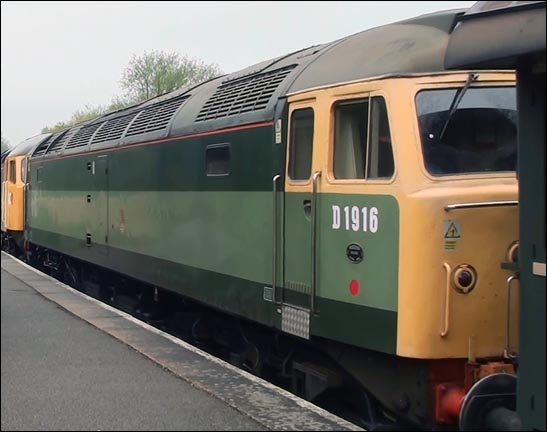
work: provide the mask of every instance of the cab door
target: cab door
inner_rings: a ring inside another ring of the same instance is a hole
[[[284,216],[284,272],[283,285],[276,300],[280,303],[281,315],[281,329],[286,332],[309,340],[310,316],[314,312],[316,263],[315,259],[317,223],[316,206],[317,188],[320,172],[313,172],[313,162],[316,116],[314,99],[291,104],[289,108],[288,149],[285,183]]]

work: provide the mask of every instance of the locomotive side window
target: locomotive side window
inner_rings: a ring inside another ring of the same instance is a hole
[[[368,116],[368,100],[363,102],[342,103],[336,106],[335,111],[335,131],[334,154],[334,174],[337,179],[365,179],[365,157],[367,136]]]
[[[26,183],[27,173],[27,159],[25,158],[21,160],[21,175],[20,175],[22,183]]]
[[[289,177],[293,180],[306,180],[310,178],[311,174],[313,147],[314,117],[314,113],[312,108],[305,108],[293,111],[291,118],[291,130],[290,143],[291,149],[289,163]]]
[[[206,152],[206,172],[208,176],[216,176],[229,175],[230,169],[230,148],[228,144],[219,144],[217,145],[212,145],[207,147]]]
[[[516,93],[514,87],[505,87],[491,88],[468,88],[454,110],[451,106],[461,89],[423,90],[416,95],[416,104],[425,165],[428,172],[436,176],[472,173],[480,173],[504,171],[514,171],[516,167],[516,148],[517,132]]]
[[[16,165],[15,160],[11,160],[9,164],[9,182],[13,184],[17,183],[16,182]]]
[[[336,179],[383,179],[392,177],[394,170],[394,164],[389,125],[385,100],[381,97],[373,97],[364,101],[339,103],[335,108],[334,164],[334,174]]]

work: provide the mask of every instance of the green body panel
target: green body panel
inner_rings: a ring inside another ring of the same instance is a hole
[[[87,204],[85,193],[70,191],[30,191],[31,209],[30,232],[39,229],[85,241],[86,233],[93,233],[91,248],[97,245],[106,246],[218,273],[224,274],[262,284],[271,284],[272,225],[271,206],[271,194],[263,192],[155,192],[117,191],[94,193],[92,201]],[[109,214],[108,223],[109,229],[108,244],[103,237],[94,233],[104,231],[106,208]]]
[[[31,161],[28,230],[30,241],[172,290],[266,324],[271,324],[272,304],[263,300],[265,284],[270,284],[272,263],[271,209],[272,127],[261,127],[222,134],[206,135],[170,142],[105,150],[97,153],[84,153],[56,159]],[[230,147],[230,175],[208,176],[206,172],[206,150],[208,146],[227,142]],[[86,245],[87,235],[91,235],[91,245]]]
[[[380,195],[333,194],[322,193],[317,195],[316,280],[316,295],[323,298],[397,312],[398,297],[399,233],[399,208],[395,197]],[[309,294],[309,288],[311,284],[311,219],[305,214],[303,202],[310,199],[310,194],[302,193],[285,193],[285,285],[288,291],[297,291]],[[347,255],[347,249],[349,244],[358,244],[364,252],[362,262],[352,262]],[[349,291],[351,280],[359,281],[359,293],[354,295]],[[333,206],[339,209],[339,223],[333,224],[333,212]],[[354,221],[351,210],[357,208],[353,213],[358,216]],[[372,219],[377,219],[377,225],[371,226]],[[346,206],[349,218],[346,224]],[[363,225],[366,219],[366,232]],[[302,307],[307,303],[299,302]]]
[[[310,334],[389,353],[396,353],[397,325],[399,249],[399,210],[397,201],[393,196],[321,193],[316,195],[316,289],[315,310],[311,317]],[[286,193],[284,202],[285,214],[284,224],[285,236],[284,287],[281,299],[283,303],[307,309],[311,309],[312,235],[311,208],[311,193]],[[351,261],[348,256],[349,244],[359,245],[363,253],[362,260]],[[350,291],[351,281],[358,281],[359,291]]]
[[[356,346],[391,354],[396,354],[397,334],[397,312],[389,311],[350,303],[318,298],[316,303],[320,314],[313,314],[311,318],[312,334]]]
[[[271,127],[260,127],[251,129],[201,136],[162,143],[124,147],[93,153],[84,153],[59,159],[45,160],[31,160],[31,170],[35,171],[38,166],[43,166],[43,171],[41,188],[51,190],[73,190],[78,191],[97,188],[103,190],[99,183],[91,181],[90,177],[83,174],[88,173],[87,163],[108,154],[108,182],[110,190],[137,191],[271,191],[272,186],[271,182],[276,161],[272,157],[272,140],[273,132]],[[206,176],[206,146],[228,143],[230,147],[230,175]],[[35,177],[30,177],[33,182]]]
[[[239,131],[223,136],[200,137],[181,141],[80,155],[32,163],[30,176],[32,185],[29,191],[28,234],[32,242],[182,294],[218,308],[272,326],[281,327],[278,307],[267,298],[272,282],[273,223],[271,170],[275,163],[268,158],[248,160],[250,145],[263,146],[265,153],[271,153],[271,142],[264,144],[269,128],[256,131]],[[397,313],[398,208],[396,200],[390,196],[338,195],[321,194],[318,200],[318,269],[317,314],[311,319],[311,334],[386,352],[395,352]],[[310,222],[304,213],[302,196],[280,192],[278,196],[279,207],[278,284],[282,288],[285,280],[309,285],[311,252]],[[332,205],[378,207],[380,223],[377,233],[332,228]],[[210,143],[230,142],[230,176],[207,177],[205,171],[205,149]],[[309,292],[298,291],[298,286],[288,284],[289,289],[281,289],[286,301],[306,305],[309,301]],[[358,242],[365,250],[365,259],[359,264],[350,263],[345,255],[349,242]],[[354,296],[348,291],[351,278],[361,281],[361,292]]]
[[[31,229],[32,242],[64,253],[82,260],[96,264],[123,274],[129,275],[134,278],[184,295],[227,312],[232,313],[271,326],[273,310],[270,302],[263,301],[264,285],[258,283],[223,274],[197,268],[117,248],[94,244],[90,247],[85,247],[85,241],[38,229]]]
[[[309,308],[310,304],[311,280],[311,222],[310,213],[305,213],[304,208],[304,201],[310,201],[311,197],[311,193],[285,193],[284,202],[284,281],[281,299],[283,303]]]
[[[109,205],[110,219],[110,231],[109,246],[185,265],[228,275],[262,284],[269,284],[271,279],[272,234],[271,194],[264,192],[130,192],[112,191],[110,195]]]

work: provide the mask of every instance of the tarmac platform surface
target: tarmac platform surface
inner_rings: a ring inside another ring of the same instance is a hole
[[[1,297],[1,430],[10,430],[363,430],[358,427],[295,396],[140,321],[71,288],[2,252]]]

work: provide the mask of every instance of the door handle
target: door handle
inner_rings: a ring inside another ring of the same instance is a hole
[[[311,211],[312,207],[311,200],[307,199],[305,200],[303,200],[303,208],[306,219],[311,220]]]

